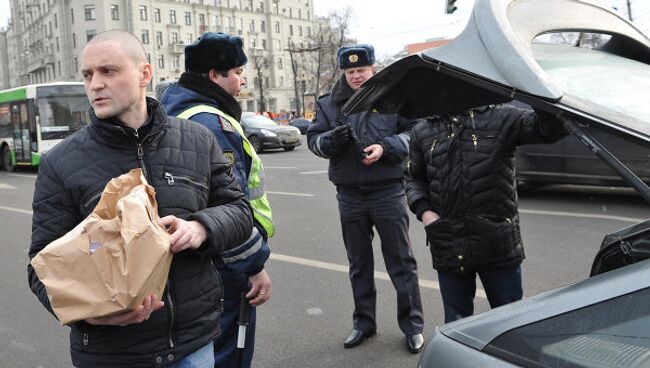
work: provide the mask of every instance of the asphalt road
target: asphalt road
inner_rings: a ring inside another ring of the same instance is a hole
[[[334,189],[327,179],[327,162],[312,155],[304,144],[292,152],[277,151],[261,154],[266,168],[269,195],[278,232],[272,240],[273,255],[267,267],[273,281],[272,300],[258,310],[257,347],[254,366],[274,368],[311,367],[417,367],[418,356],[406,352],[404,338],[397,327],[395,292],[387,277],[380,253],[376,255],[378,303],[378,335],[356,349],[345,350],[341,344],[351,328],[352,300],[347,274],[347,261],[342,243]],[[520,208],[527,259],[524,263],[524,293],[530,296],[583,279],[588,275],[591,263],[604,234],[648,217],[648,205],[628,189],[556,187],[520,195]],[[29,289],[26,274],[27,256],[31,227],[31,203],[35,172],[0,173],[0,344],[0,367],[70,367],[67,336],[68,328],[62,326],[43,309]],[[413,217],[410,231],[413,248],[418,261],[427,337],[443,319],[441,302],[421,224]],[[478,290],[477,311],[488,310],[487,302]]]

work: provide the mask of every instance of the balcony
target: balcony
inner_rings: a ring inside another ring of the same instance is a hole
[[[28,73],[31,73],[44,68],[46,67],[44,60],[44,57],[37,57],[33,58],[28,58],[26,68]]]
[[[169,49],[170,53],[175,54],[180,54],[184,53],[184,49],[185,47],[184,43],[180,42],[178,43],[174,43],[169,46]]]

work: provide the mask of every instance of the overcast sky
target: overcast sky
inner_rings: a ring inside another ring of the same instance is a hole
[[[406,44],[421,42],[431,38],[446,37],[454,36],[462,30],[469,16],[474,0],[457,0],[458,11],[451,15],[444,14],[445,0],[401,0],[390,2],[390,6],[376,0],[314,0],[315,15],[326,15],[333,10],[340,10],[347,6],[352,8],[351,36],[360,42],[373,44],[379,57],[392,55],[402,50]],[[632,0],[633,12],[637,25],[647,33],[650,33],[650,0]],[[9,15],[9,0],[0,0],[0,27],[6,26]],[[621,12],[626,11],[625,0],[600,0],[606,4],[618,7]]]

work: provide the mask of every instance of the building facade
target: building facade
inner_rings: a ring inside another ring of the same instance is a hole
[[[184,47],[206,31],[219,31],[242,36],[249,59],[245,72],[247,84],[240,96],[240,102],[245,111],[257,111],[261,105],[258,83],[262,83],[262,93],[266,110],[278,112],[295,110],[294,74],[291,70],[289,48],[304,48],[318,28],[320,23],[313,14],[313,0],[11,0],[11,20],[8,28],[0,38],[0,46],[6,46],[6,62],[0,69],[0,85],[9,88],[27,84],[60,81],[80,81],[81,52],[88,41],[97,33],[112,29],[124,29],[136,35],[144,45],[147,57],[154,69],[154,80],[149,90],[152,95],[157,82],[177,78],[184,70]]]

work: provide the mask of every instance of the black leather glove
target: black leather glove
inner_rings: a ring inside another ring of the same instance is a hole
[[[351,139],[351,129],[348,124],[344,124],[337,127],[333,130],[330,138],[331,148],[336,151],[340,151],[346,147],[350,143]]]

